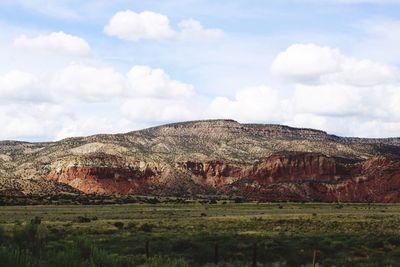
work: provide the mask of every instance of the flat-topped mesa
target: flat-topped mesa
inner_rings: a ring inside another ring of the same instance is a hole
[[[230,120],[200,120],[198,121],[191,121],[178,123],[174,123],[153,127],[138,131],[137,132],[145,134],[156,135],[163,135],[161,136],[170,135],[176,135],[199,134],[207,134],[214,135],[218,134],[231,132],[232,130],[236,132],[244,127],[238,121]],[[135,133],[134,131],[130,133]]]
[[[251,129],[256,132],[261,133],[265,136],[273,138],[275,137],[286,138],[306,138],[316,140],[320,140],[329,138],[336,139],[335,136],[329,135],[324,131],[306,128],[296,128],[288,126],[283,125],[271,124],[242,124],[246,127]]]
[[[307,200],[334,201],[341,197],[348,201],[354,200],[361,201],[370,192],[374,192],[373,201],[400,201],[400,195],[392,193],[400,187],[400,139],[377,139],[347,138],[330,135],[323,131],[272,124],[244,124],[231,120],[205,120],[170,124],[122,134],[102,134],[84,137],[70,138],[55,142],[44,143],[0,142],[0,187],[2,179],[45,180],[50,184],[62,183],[84,192],[137,194],[188,194],[193,193],[212,194],[217,192],[230,195],[242,195],[249,198],[264,200]],[[27,192],[27,183],[22,183],[19,192]],[[29,192],[37,190],[40,195],[40,187],[32,187]],[[13,183],[8,183],[8,190],[12,190]]]
[[[141,130],[138,132],[157,133],[163,133],[193,129],[197,131],[208,130],[224,130],[228,131],[233,130],[240,130],[244,132],[262,133],[264,135],[272,137],[283,136],[303,137],[312,136],[319,136],[323,137],[329,135],[323,131],[305,128],[296,128],[288,126],[275,124],[242,124],[234,120],[199,120],[197,121],[192,121],[168,124]],[[211,134],[213,132],[208,132]]]

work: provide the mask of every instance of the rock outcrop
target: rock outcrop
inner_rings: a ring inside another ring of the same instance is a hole
[[[250,199],[266,201],[351,201],[374,202],[400,202],[400,138],[377,139],[343,138],[312,129],[300,129],[277,125],[242,124],[229,120],[214,120],[171,124],[124,134],[110,135],[100,135],[78,138],[71,138],[51,143],[0,142],[0,194],[7,192],[30,193],[49,193],[53,187],[56,195],[62,191],[77,190],[84,193],[155,194],[171,195],[192,194],[224,194],[240,196]],[[28,186],[33,181],[47,183],[46,191],[37,186]],[[19,185],[13,187],[11,181]]]

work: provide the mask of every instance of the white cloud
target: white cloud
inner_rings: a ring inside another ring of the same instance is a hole
[[[141,96],[161,98],[172,98],[189,97],[194,95],[194,91],[193,86],[183,83],[179,81],[173,80],[161,69],[153,69],[147,66],[134,66],[127,74],[128,83],[129,87],[127,94],[133,96]]]
[[[177,31],[172,28],[168,16],[150,11],[145,11],[138,13],[129,10],[117,12],[103,29],[108,35],[117,37],[124,40],[133,41],[137,41],[141,39],[154,39],[158,40],[169,39],[190,39],[217,38],[223,36],[224,32],[219,29],[205,29],[199,21],[191,19],[182,20],[178,25],[180,31]]]
[[[174,37],[176,33],[172,29],[170,25],[168,17],[164,15],[149,11],[144,11],[140,13],[136,13],[129,10],[117,12],[110,20],[109,23],[105,26],[104,31],[108,34],[112,36],[116,36],[121,39],[133,41],[136,41],[140,39],[168,39]]]
[[[128,88],[126,94],[129,98],[121,105],[121,113],[132,121],[143,123],[153,123],[153,124],[193,119],[201,117],[201,109],[198,107],[202,102],[201,98],[196,96],[196,93],[192,85],[171,79],[162,69],[153,69],[147,66],[134,66],[127,74]]]
[[[300,113],[310,113],[319,115],[338,116],[350,116],[360,114],[365,112],[363,104],[363,95],[359,88],[346,85],[335,84],[321,85],[303,85],[299,84],[296,85],[292,100],[296,111]]]
[[[383,64],[364,59],[360,60],[352,57],[348,57],[340,53],[338,49],[327,47],[323,47],[313,44],[298,44],[290,46],[286,51],[278,54],[271,66],[271,72],[276,75],[283,78],[288,82],[311,83],[319,82],[324,84],[331,83],[337,83],[346,85],[363,86],[370,86],[393,83],[397,80],[398,70],[393,67]]]
[[[322,47],[312,44],[303,45],[299,44],[290,47],[285,51],[279,54],[273,64],[272,70],[285,78],[282,86],[287,89],[280,94],[277,90],[263,86],[239,90],[233,100],[220,96],[215,98],[209,107],[208,112],[214,117],[232,118],[241,121],[285,123],[295,126],[316,128],[343,135],[374,136],[393,136],[400,123],[400,84],[397,77],[398,71],[395,67],[363,59],[358,59],[341,54],[339,50],[328,47]],[[376,127],[373,131],[363,133],[357,129],[369,129],[372,124]]]
[[[24,100],[35,101],[44,98],[43,92],[40,87],[39,83],[39,79],[33,74],[16,70],[12,70],[3,75],[0,75],[0,96],[2,101],[9,100]]]
[[[51,80],[49,87],[50,87],[53,95],[57,98],[73,98],[86,101],[104,101],[120,96],[124,89],[124,76],[111,68],[101,68],[90,66],[76,64],[72,64],[57,72]]]
[[[55,99],[65,98],[93,102],[109,101],[113,99],[120,99],[144,97],[161,98],[187,98],[193,96],[195,93],[193,86],[170,78],[162,69],[156,68],[154,69],[148,66],[138,65],[133,67],[126,75],[116,71],[108,67],[100,67],[77,64],[72,64],[57,72],[52,78],[49,86]]]
[[[224,36],[224,32],[220,29],[214,28],[216,29],[208,29],[204,28],[200,22],[196,20],[192,19],[187,19],[182,21],[177,25],[180,29],[180,33],[183,38],[218,38]]]
[[[308,71],[299,74],[287,71],[280,87],[258,86],[239,89],[232,99],[222,93],[212,99],[197,93],[192,85],[170,77],[164,70],[143,65],[133,66],[127,73],[91,62],[64,65],[46,73],[39,72],[11,71],[0,74],[0,122],[8,129],[0,133],[0,139],[58,139],[71,136],[93,134],[101,132],[105,133],[126,132],[131,130],[164,123],[187,120],[209,118],[229,118],[244,122],[273,123],[283,123],[300,127],[312,127],[343,135],[376,136],[396,135],[400,122],[400,84],[397,77],[398,70],[393,66],[362,59],[345,56],[337,49],[312,45],[303,45],[315,52],[334,56],[316,56],[310,62],[309,57],[297,57],[298,53],[286,53],[288,63],[294,61],[289,56],[294,55],[296,63],[300,66],[306,65]],[[332,58],[336,64],[322,65],[323,71],[318,69],[320,58]]]
[[[90,47],[88,43],[82,38],[61,32],[54,32],[47,35],[41,35],[36,37],[30,38],[24,35],[22,35],[14,41],[14,46],[18,48],[38,49],[44,51],[51,51],[57,53],[62,53],[70,55],[84,56],[90,54]]]
[[[371,86],[383,84],[388,84],[392,83],[396,81],[397,71],[393,68],[387,65],[374,62],[367,60],[360,60],[353,58],[347,58],[342,55],[341,70],[337,72],[324,75],[320,77],[322,83],[339,83],[357,86]]]
[[[50,140],[54,137],[59,128],[61,128],[66,119],[70,116],[69,111],[64,107],[62,105],[49,103],[17,103],[4,104],[0,106],[0,121],[2,125],[2,131],[0,131],[0,140],[9,139],[23,139],[21,140],[43,138]]]
[[[101,132],[108,133],[124,132],[152,125],[180,120],[188,120],[198,118],[202,110],[198,107],[202,101],[196,94],[193,86],[170,78],[164,70],[145,66],[135,66],[126,74],[118,72],[112,68],[80,64],[71,64],[45,76],[41,76],[19,71],[12,71],[0,76],[0,121],[6,129],[0,135],[0,139],[27,139],[38,138],[43,140],[58,139],[72,136],[93,134]]]
[[[225,97],[217,97],[213,100],[208,109],[208,113],[213,117],[218,118],[235,119],[241,121],[261,122],[268,121],[279,121],[282,117],[283,107],[285,104],[280,97],[277,91],[271,88],[264,86],[246,88],[237,92],[233,101]]]
[[[339,50],[328,47],[321,47],[314,44],[296,44],[291,46],[285,51],[278,54],[271,66],[271,73],[289,80],[312,80],[317,79],[321,75],[340,71],[341,55]]]
[[[58,140],[70,137],[85,136],[93,134],[97,134],[102,133],[107,134],[114,133],[118,133],[130,131],[137,128],[137,123],[122,117],[123,116],[115,116],[115,114],[102,114],[102,116],[91,112],[87,113],[81,113],[77,116],[69,117],[64,119],[61,127],[58,127],[54,134],[55,138],[53,139]]]
[[[172,122],[188,120],[199,118],[199,113],[194,104],[187,100],[166,99],[152,98],[136,98],[125,101],[121,108],[121,113],[126,116],[130,119],[136,122],[159,123]]]

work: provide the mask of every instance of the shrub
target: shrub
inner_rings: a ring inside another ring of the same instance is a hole
[[[143,224],[138,228],[142,231],[145,232],[151,232],[153,230],[154,226],[154,225],[147,223],[145,223]]]
[[[126,229],[132,229],[136,228],[137,224],[134,222],[129,222],[126,227]]]
[[[236,197],[234,200],[235,203],[242,203],[244,201],[243,198],[239,197]]]
[[[87,217],[81,216],[79,216],[75,218],[74,221],[80,223],[87,223],[91,222],[91,219]]]
[[[116,222],[115,221],[114,226],[120,230],[122,230],[124,227],[124,223],[122,222]]]
[[[12,248],[0,247],[0,266],[15,267],[34,267],[38,266],[37,262],[33,256],[28,251],[16,249]]]
[[[0,225],[0,247],[4,242],[5,244],[5,233],[3,225]]]
[[[32,219],[31,220],[31,224],[41,224],[41,218],[37,216],[36,216]]]
[[[32,254],[36,255],[40,254],[41,251],[45,244],[47,240],[48,233],[46,228],[32,220],[31,222],[23,226],[15,226],[13,232],[13,240],[16,246],[22,249],[26,249],[32,252]]]
[[[160,203],[160,200],[158,198],[154,197],[154,198],[147,199],[147,203],[152,204],[156,204]]]

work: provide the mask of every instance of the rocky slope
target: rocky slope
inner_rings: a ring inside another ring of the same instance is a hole
[[[10,193],[17,194],[43,194],[80,191],[86,193],[158,194],[222,194],[243,196],[247,198],[269,201],[363,201],[400,202],[400,138],[375,139],[345,138],[310,129],[301,129],[278,125],[241,124],[230,120],[208,120],[171,124],[123,134],[111,135],[99,135],[67,139],[56,142],[42,143],[33,143],[6,141],[0,143],[0,194]]]

